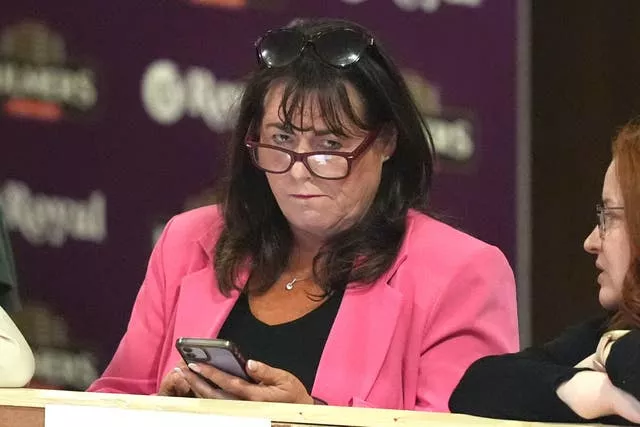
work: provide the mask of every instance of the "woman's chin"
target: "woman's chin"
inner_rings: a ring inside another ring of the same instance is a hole
[[[600,304],[605,310],[610,311],[616,311],[620,300],[620,296],[615,293],[610,289],[604,286],[600,288],[598,299]]]
[[[290,221],[290,224],[293,229],[308,234],[319,236],[323,236],[328,237],[330,233],[330,228],[326,221],[322,221],[321,218],[305,218],[303,219],[299,218],[294,221]]]

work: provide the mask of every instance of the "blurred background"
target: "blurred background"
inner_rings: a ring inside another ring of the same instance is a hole
[[[640,61],[635,41],[640,39],[640,2],[629,0],[371,0],[112,0],[108,2],[23,0],[0,6],[0,200],[14,256],[20,307],[5,297],[5,304],[35,350],[37,371],[32,386],[82,390],[97,377],[112,355],[125,328],[153,243],[169,217],[212,201],[212,191],[223,172],[224,146],[233,125],[233,112],[246,75],[256,66],[253,42],[268,29],[283,25],[297,17],[338,17],[357,21],[370,29],[403,70],[418,105],[430,125],[439,157],[431,198],[433,209],[451,224],[502,249],[517,275],[522,345],[543,342],[573,322],[598,313],[596,274],[593,258],[582,251],[582,242],[595,224],[595,212],[615,130],[637,112],[640,105]]]

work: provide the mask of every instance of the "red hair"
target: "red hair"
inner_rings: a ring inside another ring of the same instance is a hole
[[[624,203],[624,215],[630,244],[631,258],[631,264],[623,285],[622,296],[618,311],[612,319],[611,326],[614,329],[640,328],[640,116],[625,125],[620,131],[614,140],[612,146],[613,158],[616,163],[616,171]]]

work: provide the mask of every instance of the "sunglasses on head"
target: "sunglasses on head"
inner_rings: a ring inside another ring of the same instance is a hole
[[[367,48],[374,45],[373,37],[358,30],[347,28],[342,28],[322,31],[310,36],[295,29],[280,29],[270,31],[256,41],[256,48],[259,63],[269,68],[285,66],[293,62],[309,48],[313,48],[314,52],[323,62],[338,68],[343,68],[353,64],[360,60]]]

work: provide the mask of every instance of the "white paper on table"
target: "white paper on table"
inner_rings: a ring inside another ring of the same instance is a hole
[[[267,419],[216,415],[210,414],[153,410],[144,410],[87,406],[65,405],[54,405],[45,405],[45,427],[140,427],[144,426],[163,427],[200,427],[204,426],[229,427],[271,427],[271,421]]]

